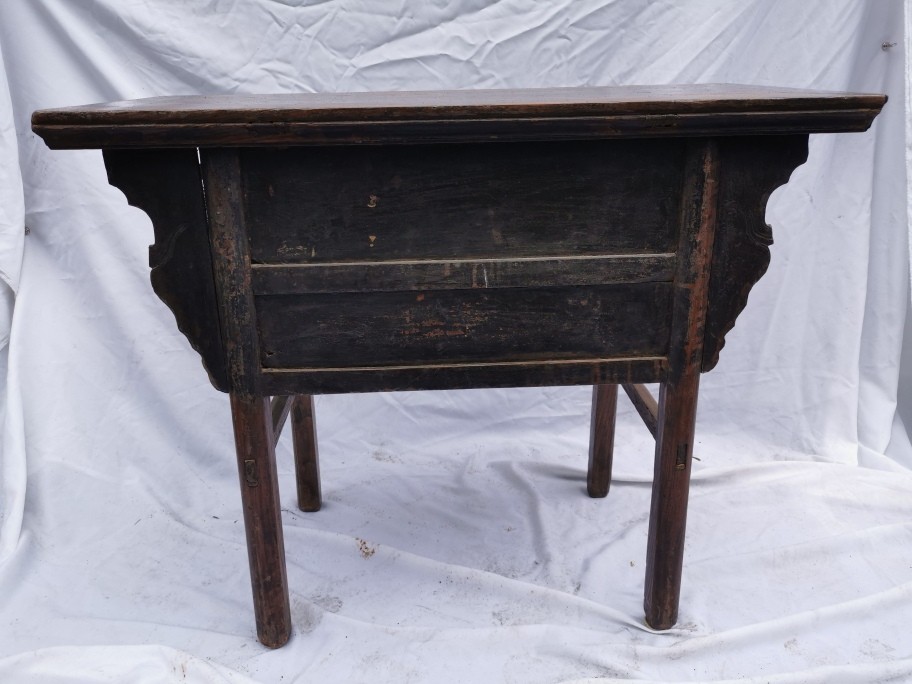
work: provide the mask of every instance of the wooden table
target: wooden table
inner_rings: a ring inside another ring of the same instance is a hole
[[[608,494],[618,384],[625,389],[657,440],[645,579],[645,620],[658,630],[676,623],[699,374],[712,369],[752,286],[766,271],[772,237],[763,217],[767,199],[807,157],[807,134],[866,130],[887,99],[883,96],[750,87],[697,86],[253,96],[167,97],[35,112],[32,127],[54,149],[102,148],[110,182],[152,218],[156,239],[150,250],[151,284],[200,356],[216,389],[230,393],[258,636],[266,646],[279,647],[290,637],[290,619],[274,445],[290,411],[300,507],[307,512],[320,508],[320,490],[312,395],[321,393],[454,388],[593,384],[588,490],[595,498]],[[661,382],[658,402],[639,383]]]

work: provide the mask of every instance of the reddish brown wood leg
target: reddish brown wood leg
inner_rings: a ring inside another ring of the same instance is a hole
[[[257,632],[259,640],[268,647],[276,648],[285,644],[290,637],[291,625],[282,528],[274,450],[272,419],[269,400],[265,397],[252,397],[231,393],[231,405],[238,463]]]
[[[682,571],[686,520],[698,389],[699,371],[694,369],[689,373],[685,373],[679,383],[662,383],[659,400],[659,419],[647,549],[646,585],[644,603],[646,622],[655,629],[669,629],[677,620]]]
[[[644,606],[647,623],[655,629],[667,629],[674,625],[677,618],[683,560],[684,542],[695,423],[711,257],[716,221],[719,163],[717,143],[713,140],[695,142],[689,147],[684,189],[683,224],[678,252],[679,258],[673,295],[673,320],[669,350],[669,370],[659,392],[654,475],[648,539]]]
[[[295,395],[291,411],[292,431],[294,450],[298,504],[301,511],[314,512],[320,510],[322,501],[321,494],[318,451],[316,433],[313,399],[311,395]]]
[[[618,388],[616,384],[593,385],[590,431],[590,444],[587,483],[587,490],[590,497],[601,498],[606,496],[610,487],[612,464]]]

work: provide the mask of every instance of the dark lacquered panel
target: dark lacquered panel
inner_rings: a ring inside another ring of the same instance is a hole
[[[243,182],[252,257],[255,263],[311,263],[364,260],[486,258],[622,253],[655,253],[674,251],[682,168],[682,141],[593,141],[589,142],[476,144],[456,146],[428,145],[385,147],[348,147],[242,151]]]
[[[521,289],[261,296],[256,298],[261,362],[267,368],[380,366],[384,365],[645,356],[661,356],[667,352],[670,312],[670,283],[651,283],[592,287],[562,287]]]

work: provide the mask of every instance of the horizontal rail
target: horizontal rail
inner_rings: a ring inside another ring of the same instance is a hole
[[[303,368],[261,369],[261,391],[273,395],[296,394],[323,394],[357,392],[540,386],[648,382],[664,381],[667,370],[667,356],[644,357],[604,359],[597,358],[549,361],[474,362],[468,363],[330,368]]]
[[[673,253],[648,254],[594,255],[533,258],[348,262],[268,265],[255,263],[252,268],[252,283],[254,295],[463,289],[596,285],[620,283],[670,282],[673,278],[675,257]]]

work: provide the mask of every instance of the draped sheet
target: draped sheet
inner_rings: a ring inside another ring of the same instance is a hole
[[[399,2],[273,0],[160,2],[5,0],[0,6],[0,328],[3,432],[0,462],[0,682],[479,682],[694,681],[821,682],[912,681],[912,451],[906,426],[912,419],[912,328],[903,341],[909,307],[909,186],[908,9],[898,0],[613,1],[609,0]],[[776,238],[769,272],[754,289],[714,371],[702,380],[679,624],[660,634],[643,625],[642,594],[653,441],[622,396],[611,494],[602,501],[584,495],[590,392],[588,387],[320,396],[316,401],[325,506],[313,515],[295,509],[290,437],[281,438],[278,454],[294,635],[286,648],[271,652],[256,642],[227,397],[211,388],[199,361],[148,284],[149,220],[107,184],[99,151],[51,152],[28,128],[32,110],[154,95],[690,83],[721,82],[887,93],[891,99],[869,133],[811,137],[809,159],[771,199],[766,215]]]

